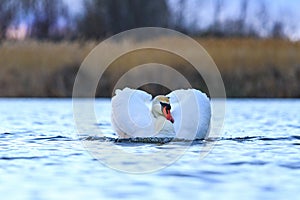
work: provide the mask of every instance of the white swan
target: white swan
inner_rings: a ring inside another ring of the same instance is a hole
[[[112,99],[112,110],[111,119],[112,125],[120,138],[141,137],[173,137],[192,140],[193,139],[202,139],[206,137],[208,133],[210,124],[211,114],[210,102],[206,95],[198,90],[194,89],[180,90],[176,90],[165,96],[161,95],[157,96],[152,100],[152,96],[144,91],[126,88],[122,90],[116,90],[116,94]]]

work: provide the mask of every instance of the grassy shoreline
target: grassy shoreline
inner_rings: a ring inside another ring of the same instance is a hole
[[[195,38],[204,47],[214,60],[220,71],[225,85],[227,97],[286,97],[293,98],[300,97],[300,42],[295,43],[290,41],[270,39],[265,40],[233,38],[235,39]],[[0,44],[0,97],[71,97],[73,84],[78,69],[82,61],[88,54],[98,43],[97,41],[84,42],[80,41],[56,43],[52,42],[22,41],[24,42],[5,41]],[[104,83],[105,90],[99,90],[98,96],[111,96],[113,85],[122,74],[132,67],[140,63],[147,56],[171,66],[183,73],[187,77],[191,78],[192,85],[205,90],[198,77],[194,77],[194,72],[189,70],[185,63],[172,58],[172,56],[155,52],[149,52],[149,54],[139,55],[129,55],[121,61],[117,61],[113,63],[111,69],[105,72]],[[180,40],[174,43],[174,48],[189,48],[180,46]],[[190,52],[190,57],[197,56],[197,52]],[[156,88],[149,88],[150,92]],[[123,43],[117,47],[122,48]],[[163,42],[161,41],[150,41],[153,42]]]

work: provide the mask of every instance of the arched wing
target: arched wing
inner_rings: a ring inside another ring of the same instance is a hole
[[[147,136],[144,134],[150,134],[151,130],[153,130],[153,117],[150,110],[150,107],[152,96],[144,91],[131,89],[130,88],[126,88],[122,90],[116,90],[116,95],[112,99],[112,124],[115,129],[119,135],[119,136],[124,137],[130,137]]]
[[[170,97],[170,102],[172,107],[171,112],[174,119],[174,128],[176,133],[176,137],[180,138],[191,139],[202,139],[206,137],[208,133],[210,124],[211,114],[211,110],[210,103],[208,98],[205,94],[198,90],[194,89],[190,89],[184,90],[182,89],[174,91],[167,95]]]

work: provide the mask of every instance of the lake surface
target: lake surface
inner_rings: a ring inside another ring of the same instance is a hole
[[[300,100],[250,100],[227,100],[225,124],[220,138],[206,141],[198,141],[189,147],[183,156],[170,165],[152,173],[132,174],[118,171],[110,168],[93,157],[83,146],[83,142],[92,137],[83,138],[78,136],[73,116],[72,99],[0,99],[0,189],[1,199],[134,199],[261,199],[278,199],[297,198],[300,188]],[[97,99],[96,104],[97,124],[107,137],[116,138],[110,126],[110,99]],[[91,141],[96,144],[117,145],[119,149],[139,154],[148,153],[166,147],[161,144],[114,143],[102,141],[95,135]],[[201,148],[212,142],[216,142],[214,147],[205,158],[200,158]],[[171,150],[185,145],[179,142],[167,147]],[[119,154],[113,153],[106,159],[119,160]],[[130,160],[123,165],[136,165]],[[165,162],[162,158],[155,162]]]

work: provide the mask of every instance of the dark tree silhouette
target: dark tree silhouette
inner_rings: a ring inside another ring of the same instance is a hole
[[[15,3],[9,0],[1,0],[0,7],[0,40],[5,39],[5,34],[7,29],[11,24],[14,20],[15,13],[14,13],[16,9]]]
[[[84,9],[83,14],[80,18],[78,22],[78,29],[81,35],[82,36],[88,38],[100,38],[133,28],[149,26],[168,27],[169,19],[169,9],[166,1],[164,0],[95,0],[84,0]]]
[[[32,20],[29,24],[30,36],[34,38],[40,39],[53,38],[58,37],[58,28],[59,30],[58,24],[59,20],[68,17],[68,10],[66,5],[63,0],[23,0],[20,1],[23,12],[26,16],[31,16]]]
[[[278,21],[277,20],[274,24],[271,32],[271,36],[274,38],[286,38],[286,36],[284,32],[284,26],[282,22]]]
[[[223,37],[266,37],[287,38],[286,32],[288,24],[276,19],[274,23],[268,12],[268,7],[264,1],[259,1],[239,0],[239,10],[236,16],[226,17],[226,7],[231,6],[228,1],[223,0],[201,1],[194,2],[194,6],[193,11],[202,12],[208,7],[212,5],[212,12],[207,14],[206,18],[200,20],[206,25],[202,27],[194,24],[199,24],[199,19],[198,15],[192,16],[190,6],[191,1],[185,0],[178,0],[176,11],[172,10],[170,6],[171,0],[82,0],[83,6],[81,13],[74,17],[70,15],[68,7],[64,0],[1,0],[0,7],[0,40],[5,39],[6,33],[10,26],[17,26],[21,23],[27,23],[28,36],[37,39],[51,39],[51,40],[76,38],[93,39],[101,39],[109,36],[132,28],[152,26],[159,27],[173,28],[189,35]],[[253,7],[253,2],[259,6],[256,6],[255,17],[249,17],[250,11],[249,7]],[[203,20],[207,20],[208,17],[213,20],[209,24]],[[257,22],[252,24],[247,18]]]

